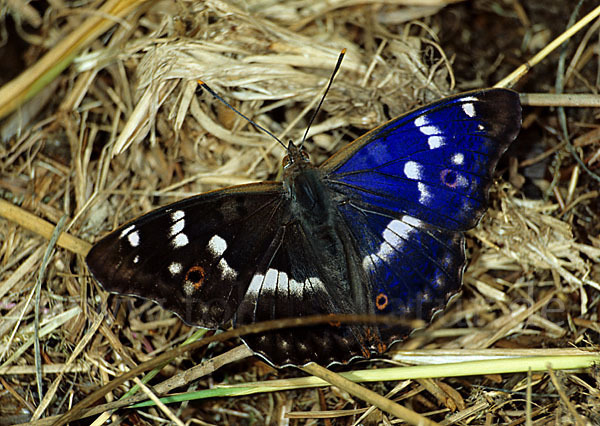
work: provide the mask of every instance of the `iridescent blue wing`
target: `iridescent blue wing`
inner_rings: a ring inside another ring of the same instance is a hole
[[[380,213],[359,208],[351,203],[340,205],[339,209],[348,229],[354,238],[371,299],[370,303],[375,313],[397,315],[409,320],[416,319],[429,322],[436,311],[445,307],[450,297],[460,289],[465,261],[463,233],[441,229],[408,215],[393,217]],[[388,345],[395,341],[403,339],[410,332],[404,327],[380,327],[381,340]]]
[[[438,227],[450,230],[465,230],[475,226],[486,209],[487,193],[492,181],[492,173],[501,155],[516,136],[521,125],[521,109],[517,92],[503,89],[492,89],[468,93],[444,99],[394,119],[368,133],[334,155],[321,168],[329,187],[359,205],[377,209],[394,217],[402,213]]]
[[[465,261],[463,231],[476,225],[485,211],[493,172],[499,158],[516,136],[521,125],[521,109],[518,94],[510,90],[492,89],[450,97],[403,115],[373,130],[336,154],[322,166],[325,183],[333,192],[342,221],[353,236],[363,269],[366,274],[373,305],[377,312],[394,314],[429,321],[435,310],[444,306],[450,296],[459,290]],[[385,341],[389,342],[402,337],[404,330],[381,329]]]

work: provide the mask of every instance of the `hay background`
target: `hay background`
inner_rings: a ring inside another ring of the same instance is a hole
[[[308,148],[317,165],[353,138],[406,110],[454,92],[491,86],[564,30],[573,6],[559,2],[507,3],[503,2],[385,1],[362,2],[164,1],[147,3],[93,43],[30,104],[2,122],[0,194],[4,198],[53,223],[68,214],[68,231],[90,242],[137,215],[180,198],[223,186],[274,178],[280,164],[283,149],[205,93],[197,93],[196,79],[201,78],[233,105],[283,139],[299,140],[342,47],[348,54],[311,131]],[[402,344],[403,348],[533,349],[582,347],[597,349],[600,269],[598,182],[579,169],[562,142],[556,114],[548,108],[524,108],[524,130],[498,168],[505,181],[493,188],[491,208],[478,228],[468,233],[469,264],[463,294],[430,327]],[[61,381],[43,416],[58,414],[121,371],[179,343],[194,331],[151,303],[106,295],[90,278],[80,257],[60,248],[48,262],[40,300],[42,325],[58,323],[41,341],[44,367],[64,364],[101,311],[108,316]],[[32,346],[25,346],[33,331],[33,303],[27,303],[48,241],[0,218],[0,352],[4,366],[23,366],[21,374],[0,373],[0,425],[26,422],[38,403]],[[520,391],[526,374],[467,378],[407,382],[395,398],[440,422],[451,413],[466,424],[519,424],[526,408]],[[195,418],[218,424],[285,422],[284,413],[337,410],[335,424],[351,424],[362,412],[342,412],[366,407],[335,387],[187,403],[174,409],[183,421]],[[50,8],[13,1],[7,7],[1,83],[5,83],[95,12],[100,2]],[[598,34],[582,32],[567,45],[566,93],[598,92]],[[276,371],[254,358],[234,363],[188,386],[201,389],[220,382],[232,383],[296,376],[294,369]],[[599,149],[596,109],[567,109],[570,134],[580,156],[595,171]],[[579,415],[599,424],[597,374],[559,374],[560,384]],[[537,374],[533,385],[536,424],[574,422],[573,413],[566,408],[548,374]],[[522,92],[552,92],[560,53],[556,51],[515,87]],[[159,410],[145,409],[141,414],[120,410],[113,421],[158,423]],[[176,360],[163,371],[163,379],[200,361],[202,353]],[[390,422],[386,414],[375,411],[366,423]],[[225,352],[236,341],[210,348],[206,356]],[[393,383],[369,385],[381,395],[393,388]],[[46,392],[56,376],[45,372],[42,379]],[[386,365],[369,361],[353,368]]]

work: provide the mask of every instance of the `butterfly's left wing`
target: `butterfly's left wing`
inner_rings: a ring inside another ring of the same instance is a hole
[[[334,194],[342,220],[356,242],[357,251],[367,276],[373,305],[379,313],[402,315],[408,318],[430,320],[435,310],[444,306],[450,296],[459,290],[465,261],[463,231],[476,225],[487,207],[487,198],[493,172],[499,158],[518,133],[521,121],[521,109],[517,93],[509,90],[491,89],[450,97],[401,116],[375,129],[340,151],[322,166],[325,184]],[[402,337],[404,330],[381,328],[383,341],[390,342]]]
[[[222,326],[232,319],[261,260],[278,249],[274,245],[286,216],[287,204],[283,196],[283,188],[281,182],[264,182],[232,187],[195,196],[155,210],[125,225],[109,234],[96,243],[86,257],[87,267],[106,290],[117,293],[137,296],[152,300],[177,314],[188,324],[211,328]]]

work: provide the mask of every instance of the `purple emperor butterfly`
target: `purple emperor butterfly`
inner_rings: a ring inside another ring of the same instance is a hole
[[[521,109],[518,93],[503,88],[469,92],[444,99],[391,120],[350,143],[317,168],[311,164],[302,148],[289,142],[282,182],[265,182],[231,187],[206,193],[159,208],[127,224],[98,241],[85,259],[91,272],[107,291],[154,300],[189,324],[210,328],[253,323],[265,320],[321,314],[390,314],[429,321],[435,311],[445,306],[449,297],[459,290],[465,264],[464,231],[475,226],[485,212],[489,188],[497,161],[521,129]],[[371,324],[327,324],[261,333],[243,338],[250,348],[276,366],[301,365],[314,360],[326,366],[380,353],[412,331],[408,327]]]

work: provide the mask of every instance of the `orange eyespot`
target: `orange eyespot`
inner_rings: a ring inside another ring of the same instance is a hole
[[[196,290],[200,289],[205,279],[205,273],[204,268],[196,265],[192,267],[187,271],[185,279],[188,283],[192,284]]]
[[[386,308],[388,306],[389,302],[387,295],[383,293],[379,293],[376,297],[375,303],[378,310],[382,310]]]
[[[441,181],[442,183],[450,188],[456,188],[457,186],[457,176],[455,171],[447,169],[443,169],[445,170],[442,170],[440,175]]]
[[[329,321],[328,324],[333,327],[339,327],[341,326],[341,322],[339,321]],[[328,315],[333,317],[336,315],[331,313],[331,314]]]

